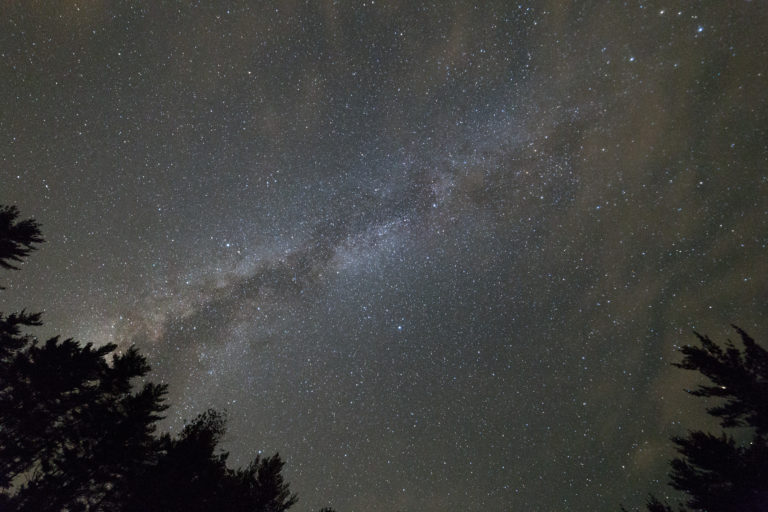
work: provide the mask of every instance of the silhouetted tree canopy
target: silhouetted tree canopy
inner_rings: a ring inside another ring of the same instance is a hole
[[[296,503],[297,497],[289,491],[288,484],[284,482],[281,472],[284,464],[278,454],[265,458],[258,456],[244,469],[229,470],[226,463],[229,454],[216,449],[225,433],[225,417],[215,410],[208,410],[186,426],[176,439],[164,434],[159,441],[159,451],[162,455],[153,470],[145,473],[138,487],[143,491],[133,495],[129,500],[125,510],[140,512],[172,510],[199,511],[220,510],[236,512],[247,511],[283,512]]]
[[[38,224],[34,219],[18,220],[19,212],[15,206],[8,206],[0,205],[0,268],[9,269],[19,269],[15,264],[19,263],[35,249],[35,245],[44,242]]]
[[[751,435],[748,441],[739,442],[732,436],[724,431],[717,435],[697,430],[689,432],[687,436],[672,438],[679,456],[671,461],[670,485],[685,494],[685,502],[677,507],[681,511],[734,512],[768,511],[768,352],[760,346],[741,328],[733,326],[740,336],[743,348],[738,348],[730,339],[723,348],[704,335],[695,333],[701,346],[686,346],[681,349],[683,360],[675,367],[698,372],[707,378],[708,383],[688,392],[695,396],[720,399],[717,404],[708,408],[706,412],[719,419],[722,429],[749,428]],[[651,495],[646,508],[652,512],[673,512],[671,507]]]
[[[120,354],[113,343],[98,347],[69,339],[51,338],[42,343],[23,329],[41,325],[40,313],[0,313],[0,510],[35,511],[182,511],[284,512],[298,501],[282,477],[283,462],[278,454],[264,458],[258,456],[245,468],[231,469],[226,466],[228,454],[218,449],[227,424],[223,415],[211,409],[189,423],[177,437],[156,434],[156,424],[165,408],[166,386],[149,382],[136,386],[151,371],[146,359],[133,347]],[[17,220],[19,213],[15,207],[0,206],[0,268],[15,269],[43,239],[35,220]]]

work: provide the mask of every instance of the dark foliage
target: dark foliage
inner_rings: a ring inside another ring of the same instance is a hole
[[[166,388],[147,383],[137,392],[131,390],[130,379],[145,375],[150,368],[134,348],[123,355],[115,355],[111,366],[104,358],[116,348],[112,344],[96,349],[89,345],[83,347],[69,339],[52,338],[41,346],[34,342],[17,353],[9,365],[3,368],[4,389],[0,395],[0,408],[3,412],[0,433],[0,456],[4,488],[15,479],[18,487],[15,497],[19,510],[59,510],[76,503],[86,509],[108,500],[109,496],[122,493],[131,476],[143,471],[151,458],[154,445],[154,424],[165,407],[162,403]]]
[[[0,205],[0,268],[9,269],[19,269],[15,264],[21,262],[35,248],[35,244],[41,244],[43,240],[38,223],[32,219],[18,221],[19,211],[15,206],[6,206]]]
[[[139,486],[142,490],[130,499],[125,509],[131,511],[156,511],[175,510],[196,511],[223,510],[235,512],[246,511],[284,512],[298,500],[290,491],[281,474],[283,463],[278,454],[268,458],[258,457],[244,469],[231,470],[226,465],[228,453],[217,451],[217,447],[225,432],[225,419],[218,411],[210,410],[199,416],[182,431],[177,439],[166,435],[160,439],[160,456],[157,466],[145,474],[145,478]]]
[[[733,326],[740,336],[744,349],[739,349],[729,339],[724,350],[716,344],[708,337],[695,332],[702,346],[687,346],[680,349],[684,356],[683,362],[674,365],[682,369],[698,371],[711,381],[712,385],[703,385],[689,392],[694,396],[723,398],[726,402],[707,409],[708,413],[720,419],[723,427],[753,427],[757,436],[764,437],[768,434],[768,353],[761,347],[744,331],[737,326]]]
[[[713,512],[754,512],[768,510],[768,353],[739,327],[733,326],[740,336],[743,349],[738,348],[729,339],[723,349],[706,336],[695,333],[701,346],[686,346],[681,349],[683,360],[674,366],[700,373],[708,379],[708,383],[688,392],[695,396],[720,399],[717,404],[706,409],[709,414],[719,419],[722,429],[745,428],[750,430],[751,436],[747,442],[740,442],[724,431],[719,435],[690,430],[687,436],[672,439],[680,456],[671,461],[670,485],[686,495],[685,503],[678,506],[681,511],[691,510]],[[671,512],[672,508],[651,496],[646,508],[652,512]]]
[[[188,424],[178,437],[155,435],[156,424],[165,408],[166,387],[143,381],[150,369],[145,358],[134,347],[120,354],[112,344],[97,347],[55,337],[41,343],[23,330],[41,324],[40,315],[23,312],[0,316],[0,510],[37,511],[183,511],[284,512],[297,502],[281,475],[283,463],[279,456],[257,458],[244,469],[231,469],[226,466],[227,454],[217,448],[225,431],[225,418],[216,411],[207,411]],[[0,268],[13,269],[43,240],[35,220],[17,221],[18,211],[13,207],[0,207]]]

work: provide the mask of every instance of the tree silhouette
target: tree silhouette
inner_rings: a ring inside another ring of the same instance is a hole
[[[34,219],[18,220],[19,212],[15,206],[8,206],[0,205],[0,268],[19,270],[15,263],[19,263],[35,249],[35,245],[44,242],[38,224]]]
[[[115,354],[111,366],[105,358],[115,350],[114,344],[94,349],[90,344],[82,347],[71,339],[51,338],[42,347],[33,342],[26,350],[18,352],[9,369],[8,388],[2,395],[3,417],[0,446],[3,461],[13,461],[8,476],[25,478],[15,497],[19,510],[57,510],[75,505],[84,509],[92,509],[99,504],[108,505],[110,497],[127,492],[124,485],[151,460],[155,441],[152,435],[160,412],[166,408],[162,403],[165,387],[147,383],[137,392],[131,390],[131,379],[144,376],[150,368],[134,348],[123,354]]]
[[[125,509],[131,511],[156,511],[175,510],[196,511],[223,510],[235,512],[246,511],[284,512],[298,501],[296,495],[291,494],[281,474],[283,463],[278,454],[267,458],[256,457],[245,469],[232,470],[225,465],[229,454],[217,448],[225,432],[225,417],[215,410],[208,410],[185,427],[177,439],[165,434],[159,441],[159,458],[156,467],[144,474],[144,479],[139,485],[142,491],[132,496]]]
[[[16,416],[18,409],[14,397],[14,388],[23,383],[11,371],[18,354],[35,342],[32,337],[22,332],[24,328],[41,325],[40,314],[31,314],[23,311],[6,315],[0,311],[0,412],[2,419],[0,426],[0,491],[0,509],[10,509],[11,500],[6,492],[10,487],[14,478],[22,474],[30,465],[36,450],[33,445],[41,443],[25,433],[20,432],[19,428],[23,422],[23,413]],[[14,207],[0,205],[0,268],[14,270],[19,268],[14,264],[20,262],[43,241],[37,222],[33,220],[18,221],[19,211]]]
[[[685,503],[678,506],[680,511],[735,512],[765,511],[768,507],[768,352],[760,346],[741,328],[732,326],[740,336],[743,349],[738,348],[729,339],[723,349],[704,334],[695,333],[701,346],[686,346],[681,349],[683,361],[674,365],[679,368],[699,372],[708,379],[708,383],[688,392],[695,396],[720,399],[719,403],[707,409],[709,414],[719,419],[723,429],[741,428],[751,435],[747,442],[739,442],[724,430],[719,436],[701,431],[689,431],[688,436],[671,438],[680,456],[671,461],[670,486],[686,494]],[[672,512],[672,507],[651,496],[646,508],[652,512]]]
[[[210,409],[187,425],[178,437],[156,434],[156,424],[165,408],[166,386],[146,382],[137,388],[133,383],[146,377],[150,368],[145,358],[133,347],[120,354],[113,343],[98,347],[55,336],[42,343],[22,329],[41,325],[40,315],[23,312],[0,316],[0,510],[37,511],[193,511],[222,510],[238,512],[284,512],[298,501],[281,475],[283,463],[279,455],[256,459],[244,469],[229,469],[226,464],[228,454],[217,448],[225,431],[225,416]],[[43,240],[35,220],[18,221],[18,209],[0,205],[0,268],[15,269]]]

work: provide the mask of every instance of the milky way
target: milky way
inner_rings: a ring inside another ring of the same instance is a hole
[[[649,490],[665,495],[668,436],[697,426],[702,406],[681,391],[692,378],[669,366],[694,328],[723,339],[735,322],[759,339],[768,339],[764,315],[768,301],[768,105],[768,10],[759,2],[586,3],[436,2],[151,2],[126,6],[97,2],[9,3],[0,19],[0,200],[41,221],[48,242],[22,270],[9,278],[1,309],[45,310],[46,325],[38,335],[61,333],[88,342],[139,346],[153,364],[153,379],[170,384],[171,409],[162,427],[175,430],[208,406],[227,410],[232,464],[244,464],[258,452],[281,451],[302,511],[332,505],[341,512],[413,510],[609,510],[642,504]]]

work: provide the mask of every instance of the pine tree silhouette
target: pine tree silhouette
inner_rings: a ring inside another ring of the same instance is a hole
[[[291,493],[281,474],[283,463],[278,454],[264,459],[258,457],[244,469],[230,470],[226,464],[228,453],[217,448],[225,432],[226,417],[214,410],[208,410],[200,415],[183,429],[178,439],[165,435],[160,440],[160,456],[156,467],[145,474],[145,479],[140,483],[141,493],[135,493],[125,510],[150,512],[154,511],[175,510],[196,511],[223,510],[235,512],[284,512],[296,503],[297,497]]]
[[[285,512],[298,501],[282,478],[283,463],[279,455],[256,459],[244,469],[229,469],[226,464],[228,454],[218,448],[225,431],[225,416],[211,409],[191,421],[177,437],[156,434],[156,424],[165,409],[166,386],[147,382],[138,388],[132,383],[145,379],[151,367],[135,347],[119,354],[114,343],[98,347],[55,336],[42,343],[23,329],[41,325],[40,314],[21,313],[0,314],[0,509],[35,512],[52,511],[184,511]],[[19,221],[17,208],[0,206],[0,268],[14,270],[43,240],[35,220]]]
[[[743,349],[738,348],[729,339],[723,349],[707,336],[695,333],[701,346],[686,346],[681,349],[683,361],[674,365],[682,369],[699,372],[710,382],[688,392],[694,396],[720,399],[719,403],[708,408],[706,412],[719,419],[722,429],[745,428],[751,431],[750,440],[738,443],[735,438],[724,431],[717,435],[697,430],[689,432],[687,436],[672,438],[679,456],[671,461],[670,486],[686,494],[685,503],[678,506],[679,511],[736,512],[754,512],[768,510],[768,352],[760,346],[741,328],[732,326],[740,336]],[[672,507],[651,495],[646,508],[652,512],[672,512]]]
[[[43,243],[43,238],[40,230],[40,226],[34,219],[18,220],[19,212],[15,206],[8,206],[0,205],[0,268],[18,270],[19,268],[16,264],[21,262],[35,249],[37,244]]]

